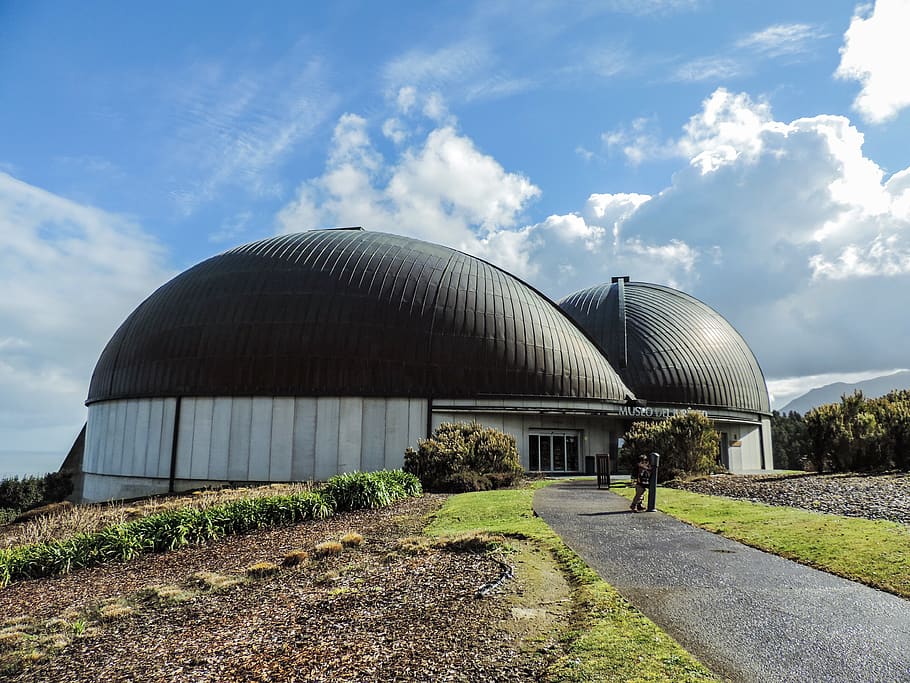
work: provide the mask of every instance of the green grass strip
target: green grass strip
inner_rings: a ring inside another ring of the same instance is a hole
[[[540,519],[532,514],[533,491],[543,485],[539,483],[530,488],[501,490],[463,494],[450,497],[426,530],[431,536],[445,536],[484,531],[530,540],[552,553],[569,578],[575,603],[576,621],[565,636],[565,653],[548,670],[548,680],[559,682],[596,681],[636,683],[662,681],[692,682],[718,680],[706,668],[603,581]]]
[[[767,551],[812,567],[910,599],[910,527],[901,524],[813,512],[791,507],[773,506],[673,489],[659,488],[656,497],[658,509],[678,519],[756,548]],[[630,498],[634,491],[630,488],[618,487],[613,491]]]

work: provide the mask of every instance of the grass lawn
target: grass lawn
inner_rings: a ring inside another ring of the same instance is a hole
[[[789,507],[773,506],[659,487],[656,500],[658,509],[678,519],[743,543],[796,561],[910,599],[910,530],[906,525],[812,512]],[[631,499],[634,490],[620,484],[612,490]]]
[[[477,531],[486,531],[530,540],[551,553],[569,578],[573,593],[574,619],[564,637],[565,653],[549,668],[548,679],[554,681],[620,681],[627,682],[666,681],[689,682],[718,680],[685,650],[627,602],[610,586],[601,580],[575,553],[568,549],[545,523],[533,515],[531,503],[534,491],[545,483],[537,483],[529,488],[491,491],[451,496],[426,531],[433,536],[445,536]]]

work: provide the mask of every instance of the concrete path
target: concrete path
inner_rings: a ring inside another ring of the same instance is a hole
[[[685,524],[661,513],[631,513],[628,501],[587,481],[566,481],[540,489],[533,498],[536,513],[607,582],[711,669],[736,682],[865,683],[910,682],[910,601],[848,581],[742,545]]]

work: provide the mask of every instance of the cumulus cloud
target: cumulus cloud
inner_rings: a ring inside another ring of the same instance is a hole
[[[910,44],[907,40],[907,28],[910,24],[910,4],[904,0],[877,0],[873,9],[868,4],[859,6],[844,37],[844,44],[841,50],[841,61],[836,72],[838,78],[853,80],[861,82],[861,90],[854,103],[855,109],[869,122],[882,123],[895,117],[901,110],[910,105],[910,80],[906,76],[906,66],[910,61]]]
[[[530,262],[539,264],[536,284],[556,297],[624,273],[635,279],[670,284],[694,293],[726,315],[751,343],[770,378],[905,366],[905,351],[893,341],[910,335],[910,320],[893,309],[894,293],[910,286],[910,168],[888,176],[863,152],[863,134],[845,117],[820,115],[787,122],[776,120],[768,102],[720,89],[711,94],[677,137],[660,141],[654,133],[638,150],[643,157],[680,157],[680,166],[669,186],[653,196],[610,193],[592,195],[584,207],[573,213],[551,217],[527,230],[540,244],[530,248]]]
[[[285,207],[278,216],[283,231],[296,231],[333,225],[355,225],[423,238],[482,255],[495,255],[497,263],[526,272],[531,267],[525,256],[514,248],[515,240],[523,241],[520,233],[501,235],[502,230],[515,229],[525,208],[541,191],[521,174],[507,172],[495,159],[479,150],[471,140],[450,126],[435,128],[419,142],[403,150],[396,159],[388,163],[372,144],[367,120],[354,114],[344,114],[336,125],[331,151],[323,174],[302,184],[294,201]]]
[[[92,369],[105,343],[132,308],[170,275],[161,246],[127,219],[55,195],[0,172],[0,312],[0,435],[5,449],[34,450],[34,444],[55,444],[62,452],[69,447],[85,419],[84,402]]]
[[[339,120],[324,173],[303,183],[294,202],[281,211],[280,226],[287,231],[330,225],[360,225],[444,243],[497,263],[556,299],[618,275],[675,286],[698,296],[725,315],[751,344],[770,379],[905,366],[905,351],[894,340],[910,336],[910,320],[894,309],[894,292],[910,289],[910,168],[889,176],[863,153],[863,134],[845,117],[825,115],[777,121],[768,102],[718,88],[674,137],[652,142],[646,154],[679,159],[679,167],[668,186],[654,194],[607,192],[592,194],[582,206],[529,223],[524,217],[541,190],[522,174],[506,170],[453,126],[439,126],[413,139],[391,159],[384,158],[371,143],[369,121],[350,113]]]

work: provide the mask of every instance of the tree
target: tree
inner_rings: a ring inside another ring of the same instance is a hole
[[[805,463],[810,453],[810,445],[807,426],[801,414],[795,411],[784,414],[774,410],[771,419],[772,440],[774,448],[775,463],[782,468],[800,470],[805,469]]]
[[[720,439],[712,423],[704,414],[694,411],[688,411],[658,422],[634,422],[625,434],[622,458],[626,463],[632,463],[642,454],[657,452],[661,456],[658,479],[664,481],[681,476],[710,473],[715,470]]]
[[[837,455],[847,437],[847,432],[844,426],[841,407],[837,404],[828,404],[811,409],[805,416],[805,420],[810,447],[810,460],[817,471],[822,472],[827,468],[833,467],[837,461]]]

